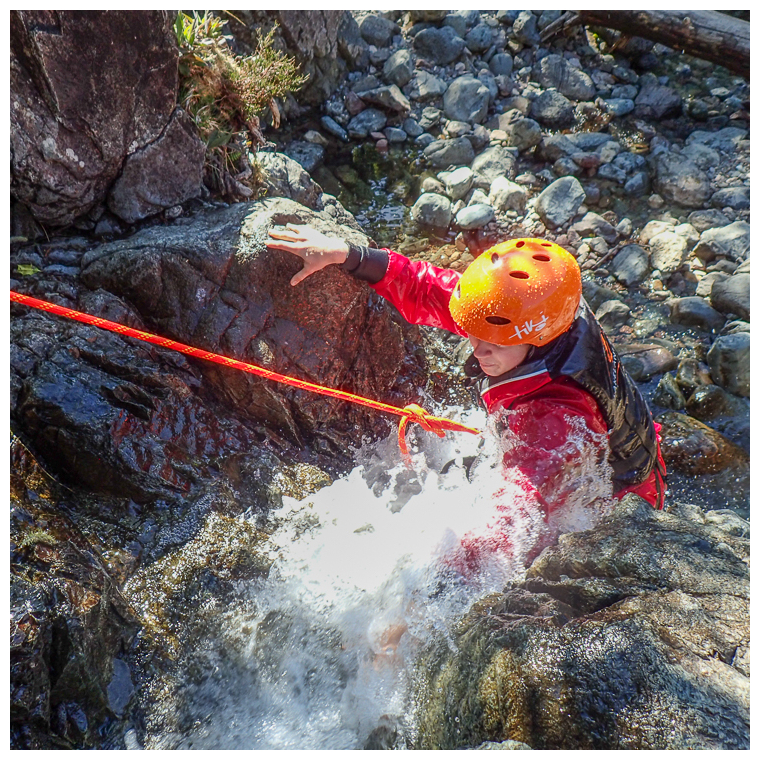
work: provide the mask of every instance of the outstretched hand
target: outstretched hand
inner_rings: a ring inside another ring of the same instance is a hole
[[[269,238],[265,241],[268,248],[284,251],[297,255],[304,261],[304,266],[291,280],[291,286],[296,285],[315,272],[331,264],[339,264],[345,261],[349,251],[347,242],[338,237],[330,237],[307,225],[288,224],[284,227],[269,229]]]

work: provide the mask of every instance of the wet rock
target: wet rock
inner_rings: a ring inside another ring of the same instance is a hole
[[[493,207],[486,203],[475,203],[460,210],[456,215],[455,222],[459,228],[468,230],[481,228],[493,220],[495,215]]]
[[[475,604],[456,630],[453,649],[442,642],[426,650],[418,667],[420,732],[417,749],[450,749],[476,746],[508,736],[535,749],[747,748],[749,744],[749,673],[735,653],[749,648],[749,541],[720,530],[714,523],[704,524],[653,509],[636,497],[629,496],[594,530],[564,535],[557,546],[547,549],[531,566],[526,579]]]
[[[686,357],[680,361],[676,375],[676,380],[686,395],[690,395],[698,388],[704,385],[712,384],[712,379],[707,366],[693,357]]]
[[[111,189],[107,201],[109,209],[117,216],[129,224],[199,196],[201,192],[205,154],[205,144],[196,136],[195,127],[183,110],[178,108],[172,116],[167,127],[158,139],[128,156],[119,177]]]
[[[383,67],[383,73],[386,79],[399,87],[404,87],[411,79],[414,73],[414,62],[409,51],[403,48],[394,52],[386,61]]]
[[[721,418],[745,416],[749,414],[749,404],[742,399],[729,393],[719,386],[710,384],[703,384],[696,387],[690,395],[686,404],[686,411],[693,417],[701,421],[712,422]]]
[[[720,331],[725,323],[725,318],[704,299],[697,296],[674,299],[669,302],[671,310],[671,322],[689,327],[695,327],[703,331],[716,333]]]
[[[716,489],[733,491],[733,497],[742,504],[744,512],[749,506],[749,456],[746,451],[729,440],[711,427],[685,414],[674,412],[667,412],[657,417],[663,428],[661,446],[663,455],[669,470],[679,474],[697,477],[712,476],[713,481],[710,485]]]
[[[530,116],[540,123],[554,129],[561,129],[569,126],[574,122],[575,118],[573,106],[567,98],[556,90],[545,90],[531,103]]]
[[[575,216],[586,197],[584,189],[578,180],[573,177],[563,177],[550,184],[537,198],[535,210],[541,220],[548,228],[555,229],[565,224]]]
[[[352,118],[347,125],[347,131],[350,137],[357,138],[365,138],[372,132],[382,130],[387,122],[387,118],[385,114],[377,109],[373,108],[368,108]]]
[[[643,86],[635,99],[635,115],[640,118],[651,121],[658,121],[669,116],[677,115],[681,112],[682,99],[678,92],[672,88],[656,84],[648,84]]]
[[[653,396],[654,403],[667,409],[680,410],[686,406],[686,399],[680,387],[671,373],[665,373],[659,382]]]
[[[610,329],[625,324],[630,314],[631,310],[628,305],[616,299],[603,302],[595,313],[596,318],[604,329]]]
[[[431,167],[438,169],[444,169],[450,166],[460,166],[472,164],[475,155],[470,141],[463,137],[450,140],[436,140],[424,149],[424,156]]]
[[[127,298],[141,313],[152,315],[153,327],[182,341],[267,366],[277,366],[279,371],[295,376],[321,378],[319,382],[333,386],[341,382],[346,360],[364,364],[372,359],[363,344],[372,335],[393,341],[394,326],[377,324],[378,330],[363,328],[365,304],[357,292],[351,295],[354,280],[344,278],[338,270],[324,273],[335,282],[321,285],[325,294],[336,288],[337,303],[348,297],[345,307],[355,311],[357,334],[351,340],[352,349],[346,354],[346,334],[340,340],[330,337],[331,323],[309,288],[293,288],[287,283],[299,264],[262,246],[269,224],[289,222],[308,223],[341,236],[356,235],[356,242],[367,244],[357,227],[342,227],[328,212],[318,215],[291,201],[280,199],[233,206],[228,209],[198,215],[191,226],[146,230],[131,238],[102,247],[83,264],[82,280],[92,288],[100,287]],[[220,399],[255,424],[270,425],[298,438],[306,433],[314,414],[329,413],[314,397],[285,401],[288,392],[243,373],[230,374],[211,365],[202,367],[204,378]],[[136,391],[136,400],[122,402],[147,417],[143,423],[155,426],[160,407],[153,413]],[[246,399],[244,413],[238,409],[241,397]],[[380,377],[360,372],[356,378]],[[332,354],[340,345],[343,359]],[[129,417],[122,424],[138,424]],[[389,356],[395,354],[389,343]]]
[[[362,100],[382,107],[395,112],[405,114],[409,112],[411,107],[408,99],[402,92],[397,85],[394,84],[389,86],[385,86],[366,91],[361,93]]]
[[[750,396],[750,332],[738,332],[734,334],[721,336],[714,342],[707,355],[707,360],[713,380],[719,385],[734,394],[746,397]]]
[[[554,88],[569,100],[584,101],[594,100],[596,89],[590,77],[584,71],[571,65],[567,59],[557,54],[549,54],[541,59],[533,68],[533,76],[544,89]]]
[[[500,176],[495,178],[491,184],[489,194],[489,202],[498,212],[505,212],[509,210],[513,210],[519,213],[524,213],[528,197],[528,192],[523,186],[508,179],[507,177]]]
[[[412,100],[423,102],[433,100],[443,95],[446,91],[448,86],[446,82],[430,73],[424,70],[417,70],[404,88],[404,93]],[[424,125],[421,119],[421,125]]]
[[[678,359],[665,347],[654,344],[630,344],[626,345],[616,345],[615,347],[620,357],[621,363],[635,382],[643,382],[656,375],[675,370],[678,365]]]
[[[722,227],[712,227],[702,232],[699,243],[694,247],[694,255],[706,262],[710,261],[719,256],[727,258],[732,261],[742,261],[748,256],[750,241],[750,226],[745,222],[737,221]]]
[[[377,15],[370,14],[364,17],[359,24],[359,29],[362,36],[368,44],[381,48],[389,45],[394,35],[399,32],[399,28],[397,24],[391,20]]]
[[[649,255],[641,246],[632,244],[622,248],[615,256],[610,263],[610,271],[621,283],[629,287],[638,285],[645,281],[650,272]]]
[[[304,141],[294,140],[289,144],[285,150],[285,154],[301,165],[306,172],[310,174],[322,163],[326,151],[322,145]]]
[[[456,79],[450,84],[443,97],[444,113],[448,119],[471,123],[481,123],[487,114],[490,100],[490,92],[479,79],[467,75]]]
[[[415,52],[420,56],[429,60],[438,65],[447,65],[458,59],[465,47],[465,41],[457,35],[453,28],[449,26],[444,26],[440,28],[425,28],[414,37],[412,42]]]
[[[118,677],[125,687],[130,681],[129,668],[119,656],[128,651],[141,624],[120,591],[121,578],[113,577],[102,557],[83,532],[57,505],[61,498],[60,487],[17,438],[10,443],[12,464],[10,528],[11,554],[10,607],[10,732],[12,749],[69,749],[102,747],[102,735],[121,713],[132,692],[124,693],[121,701],[114,704],[112,685]],[[71,514],[73,506],[68,498],[64,506]]]
[[[745,321],[750,321],[750,274],[739,273],[726,278],[722,278],[715,281],[710,291],[710,302],[715,309],[724,314],[735,314]]]
[[[422,227],[435,228],[447,228],[451,220],[452,216],[451,203],[445,196],[430,192],[426,192],[419,197],[412,208],[411,213],[413,219]]]
[[[311,209],[317,209],[321,193],[321,189],[311,178],[302,165],[285,154],[259,151],[256,156],[257,163],[264,171],[263,184],[270,197],[282,197],[289,198]]]
[[[674,203],[691,208],[704,206],[712,195],[709,177],[697,165],[677,154],[667,152],[659,155],[656,160],[656,175],[654,186],[657,192],[668,202]]]
[[[685,261],[688,253],[688,247],[685,239],[673,232],[662,232],[649,239],[651,267],[660,271],[665,278],[677,271]]]
[[[492,146],[474,158],[470,165],[472,169],[483,181],[489,185],[499,176],[510,178],[514,178],[516,160],[514,154],[506,148],[499,146]]]

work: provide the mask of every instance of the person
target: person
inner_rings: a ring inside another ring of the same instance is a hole
[[[582,471],[588,460],[579,439],[602,441],[615,499],[634,492],[660,510],[664,504],[666,470],[659,444],[659,430],[642,395],[622,365],[608,339],[582,296],[581,271],[574,257],[554,242],[535,238],[507,240],[484,251],[463,273],[412,260],[391,250],[357,246],[304,225],[291,225],[270,231],[267,247],[295,254],[303,260],[303,267],[290,281],[294,286],[325,266],[336,265],[363,281],[395,306],[408,322],[441,328],[468,338],[473,351],[464,371],[475,380],[488,415],[496,418],[505,440],[504,463],[547,517],[570,499],[583,479]],[[505,524],[491,536],[462,541],[466,551],[465,564],[477,564],[483,552],[497,547],[515,517],[504,515]]]

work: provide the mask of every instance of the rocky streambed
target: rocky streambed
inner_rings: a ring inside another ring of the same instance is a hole
[[[271,147],[256,154],[267,191],[261,200],[227,204],[202,195],[180,115],[159,85],[152,152],[184,157],[173,164],[184,179],[145,192],[138,183],[151,172],[124,172],[115,191],[118,140],[90,193],[101,194],[100,210],[79,205],[52,147],[36,154],[16,125],[11,289],[270,368],[398,405],[473,407],[460,372],[466,348],[458,338],[408,326],[367,287],[338,271],[322,271],[295,290],[288,283],[299,265],[262,245],[270,224],[306,223],[364,245],[372,240],[439,265],[462,269],[490,242],[513,236],[548,236],[576,254],[584,272],[584,294],[661,423],[670,490],[666,511],[656,514],[631,497],[590,530],[566,534],[505,587],[492,588],[439,634],[427,637],[402,669],[405,691],[398,714],[368,717],[339,741],[366,748],[749,748],[749,85],[724,70],[641,40],[617,45],[607,31],[578,29],[541,39],[559,11],[324,12],[290,18],[280,11],[283,43],[301,54],[313,77],[303,98],[282,103],[283,127],[265,130]],[[11,307],[11,746],[17,748],[183,748],[206,722],[248,713],[209,709],[208,673],[221,673],[221,683],[258,688],[239,674],[268,672],[312,633],[327,642],[311,672],[328,671],[339,686],[361,672],[343,629],[266,610],[255,594],[279,568],[273,537],[282,529],[280,506],[303,500],[292,521],[294,543],[319,530],[308,499],[345,478],[370,440],[378,456],[362,460],[368,486],[381,495],[395,482],[386,511],[402,514],[411,493],[436,493],[414,478],[445,469],[439,455],[428,457],[420,475],[398,475],[396,453],[381,443],[394,423],[362,410],[17,306]],[[145,37],[157,70],[170,71],[171,47],[155,30]],[[45,110],[28,90],[15,85],[17,112]],[[55,231],[64,214],[80,228]],[[56,42],[71,34],[64,15]],[[308,22],[322,32],[298,37]],[[131,163],[153,160],[138,149]],[[270,639],[271,651],[249,644]],[[15,57],[15,78],[27,59]]]

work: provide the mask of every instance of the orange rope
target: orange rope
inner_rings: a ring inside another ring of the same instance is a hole
[[[246,363],[187,345],[52,303],[10,291],[10,299],[15,302],[130,337],[184,353],[294,387],[358,404],[401,417],[398,433],[399,447],[406,463],[412,464],[405,438],[406,429],[409,422],[417,423],[424,429],[444,438],[444,430],[467,432],[478,435],[480,431],[449,419],[432,416],[417,404],[409,404],[403,409],[344,391],[333,389],[277,373],[252,364]]]

